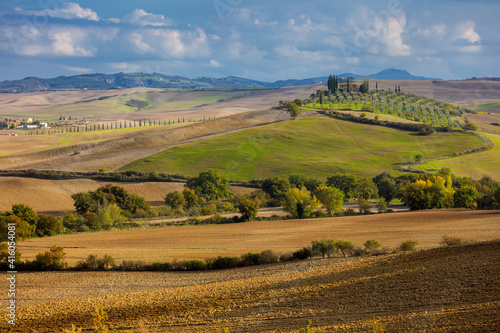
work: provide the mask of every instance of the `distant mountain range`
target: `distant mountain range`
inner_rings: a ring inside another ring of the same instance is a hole
[[[27,92],[51,90],[72,89],[87,89],[92,90],[122,88],[132,88],[136,87],[185,89],[204,88],[262,87],[274,88],[307,85],[315,84],[319,82],[326,82],[329,76],[304,79],[296,80],[298,79],[283,80],[272,82],[265,82],[253,80],[232,76],[221,78],[216,78],[200,77],[192,79],[180,76],[173,76],[157,73],[119,73],[115,74],[87,74],[72,76],[63,76],[47,79],[35,77],[28,77],[21,80],[0,81],[0,92]],[[386,69],[378,73],[369,75],[362,75],[350,73],[336,74],[340,77],[366,78],[373,79],[398,80],[440,80],[436,78],[430,78],[415,76],[404,70],[392,69]]]

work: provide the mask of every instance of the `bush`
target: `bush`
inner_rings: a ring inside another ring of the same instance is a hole
[[[203,260],[190,260],[182,263],[181,266],[184,270],[191,271],[195,271],[206,270],[207,268],[207,263]]]
[[[296,251],[292,254],[292,260],[304,260],[312,257],[313,253],[312,249],[309,247],[305,247]]]
[[[258,265],[262,263],[260,254],[251,252],[241,256],[240,261],[243,266],[253,266]]]
[[[45,270],[60,270],[64,269],[67,265],[64,261],[64,258],[66,254],[63,248],[56,245],[53,245],[49,250],[42,253],[37,253],[35,261],[35,265],[38,265],[40,269]]]
[[[374,253],[381,245],[378,241],[373,239],[368,239],[364,244],[365,249],[370,253]]]
[[[117,267],[117,270],[128,271],[139,271],[144,270],[147,266],[145,262],[144,261],[136,260],[123,260],[121,264]]]
[[[172,270],[172,266],[171,264],[167,262],[163,263],[159,262],[156,262],[152,264],[146,266],[145,269],[149,271],[168,271]]]
[[[404,252],[409,251],[414,251],[419,242],[418,240],[410,240],[403,241],[399,247],[400,250]]]
[[[465,244],[466,242],[465,240],[459,237],[455,236],[450,237],[450,236],[445,235],[440,243],[446,246],[453,246]]]
[[[278,257],[273,251],[269,250],[265,250],[260,253],[261,261],[261,263],[265,264],[276,263],[278,262]]]
[[[208,216],[206,215],[211,215],[217,212],[217,208],[215,204],[208,204],[204,206],[201,211],[203,215]]]
[[[238,267],[239,263],[239,258],[235,257],[222,257],[220,256],[216,258],[206,259],[207,268],[215,270],[220,269],[228,269]]]

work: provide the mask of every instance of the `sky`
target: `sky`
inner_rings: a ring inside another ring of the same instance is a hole
[[[494,0],[471,1],[467,0],[354,0],[350,1],[242,0],[31,0],[16,0],[0,2],[0,80],[10,80],[33,76],[44,78],[92,73],[142,72],[187,76],[191,78],[236,76],[270,82],[282,79],[305,78],[345,73],[372,74],[387,68],[404,69],[415,75],[448,79],[461,79],[473,77],[499,77],[500,31],[500,1]]]

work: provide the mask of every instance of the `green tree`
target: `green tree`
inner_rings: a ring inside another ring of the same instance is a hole
[[[304,103],[303,102],[301,99],[298,98],[294,100],[294,103],[299,107],[303,106]]]
[[[361,93],[365,94],[369,92],[369,81],[366,80],[360,85],[359,90]]]
[[[181,192],[177,191],[175,191],[167,194],[165,198],[165,203],[171,207],[171,208],[176,209],[183,208],[186,204],[186,200],[184,196]]]
[[[29,224],[33,226],[36,226],[38,222],[38,216],[36,212],[30,207],[26,205],[22,204],[14,204],[12,207],[12,215],[18,216]]]
[[[386,200],[382,197],[378,202],[377,205],[378,211],[379,213],[383,213],[387,212],[387,204]]]
[[[302,175],[289,175],[288,179],[291,185],[297,188],[299,188],[306,187],[309,191],[313,192],[319,185],[319,183],[317,179],[311,177],[307,177]]]
[[[344,193],[338,189],[333,187],[322,186],[318,188],[314,191],[316,197],[331,216],[335,213],[339,213],[342,211],[342,207],[344,198]]]
[[[266,193],[278,204],[283,200],[287,192],[291,189],[291,185],[289,179],[283,178],[276,176],[264,179],[261,184],[262,191]]]
[[[300,113],[301,113],[299,108],[297,104],[293,102],[288,102],[286,106],[287,110],[287,111],[294,120]]]
[[[356,176],[352,174],[343,174],[337,173],[327,178],[326,186],[337,188],[343,192],[346,199],[350,198],[357,197],[356,187],[357,189],[358,180]]]
[[[324,240],[316,241],[312,241],[312,250],[314,254],[321,254],[324,259],[326,255],[328,258],[337,251],[337,243],[332,239],[322,239]]]
[[[200,173],[197,177],[193,177],[188,179],[185,186],[193,190],[198,196],[203,197],[209,200],[212,200],[225,197],[231,199],[233,195],[228,189],[230,185],[224,176],[219,172],[215,170],[208,170]]]
[[[253,200],[249,198],[242,200],[238,203],[237,207],[242,216],[243,219],[249,221],[251,218],[256,216],[260,207],[260,203],[256,200]]]
[[[351,241],[341,240],[337,240],[336,243],[337,247],[342,253],[345,258],[346,256],[346,255],[351,253],[354,249],[354,246]]]
[[[378,191],[378,195],[383,198],[389,203],[396,197],[397,193],[397,188],[395,180],[391,177],[386,175],[384,175],[376,184]]]
[[[478,197],[478,192],[474,186],[470,185],[466,185],[457,189],[453,195],[454,207],[465,208],[477,208],[476,198]]]
[[[357,200],[359,208],[359,212],[362,214],[369,214],[371,211],[371,207],[372,209],[370,202],[363,197],[361,196],[357,198]]]
[[[51,216],[44,214],[38,214],[39,220],[36,227],[36,234],[41,237],[46,236],[51,236],[62,233],[64,231],[64,227],[61,219]]]
[[[30,224],[19,217],[14,215],[10,215],[0,219],[0,241],[6,241],[8,238],[9,224],[15,223],[15,241],[22,240],[30,237],[34,234],[36,226]]]
[[[185,206],[188,208],[191,208],[197,205],[199,201],[199,199],[195,192],[192,190],[188,188],[184,188],[182,193],[184,197],[185,202]]]
[[[283,203],[283,210],[289,213],[294,217],[300,219],[309,217],[314,211],[318,206],[318,202],[315,196],[311,196],[310,192],[304,187],[301,189],[293,188],[288,191],[285,196]]]

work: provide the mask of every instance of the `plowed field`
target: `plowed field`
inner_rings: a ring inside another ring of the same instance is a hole
[[[494,242],[467,246],[443,248],[357,260],[323,259],[301,262],[215,272],[191,273],[123,273],[116,272],[68,273],[27,273],[18,275],[18,295],[17,324],[10,332],[57,332],[71,324],[90,329],[92,308],[96,303],[103,304],[109,315],[109,323],[113,328],[130,329],[142,320],[150,332],[220,332],[223,327],[233,332],[297,332],[309,319],[324,332],[372,332],[375,316],[384,325],[387,332],[498,332],[500,328],[500,242]],[[5,319],[0,324],[0,329],[7,330]]]

